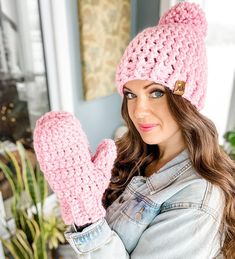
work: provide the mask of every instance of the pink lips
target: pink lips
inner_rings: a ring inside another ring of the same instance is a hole
[[[153,130],[154,128],[158,126],[158,124],[139,124],[139,127],[141,131],[146,132]]]

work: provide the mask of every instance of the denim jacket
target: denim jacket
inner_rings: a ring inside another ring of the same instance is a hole
[[[65,233],[65,237],[78,255],[78,258],[87,259],[126,259],[130,258],[135,259],[205,259],[216,258],[219,254],[221,249],[220,238],[224,236],[221,227],[221,222],[225,200],[222,190],[218,187],[212,184],[200,176],[193,167],[188,155],[187,149],[185,149],[150,177],[134,176],[122,194],[108,208],[106,212],[106,217],[99,220],[86,228],[81,232],[73,232],[71,226]]]

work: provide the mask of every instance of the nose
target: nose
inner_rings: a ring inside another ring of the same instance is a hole
[[[134,109],[134,115],[136,119],[141,119],[147,116],[150,112],[150,108],[148,103],[146,99],[144,98],[139,98],[139,99],[137,98]]]

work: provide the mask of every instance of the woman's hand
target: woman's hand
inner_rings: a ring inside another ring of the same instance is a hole
[[[90,152],[87,138],[81,127],[80,123],[72,114],[65,112],[48,112],[37,121],[34,133],[34,147],[40,167],[44,174],[47,181],[59,199],[62,217],[66,224],[71,224],[75,223],[78,226],[97,221],[100,218],[105,216],[105,210],[102,205],[102,196],[109,183],[111,175],[111,171],[116,157],[116,147],[113,140],[105,139],[100,143],[94,156]]]

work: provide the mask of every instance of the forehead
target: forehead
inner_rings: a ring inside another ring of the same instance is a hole
[[[141,89],[139,88],[144,88],[142,89],[149,87],[147,86],[154,85],[159,87],[157,88],[164,90],[164,86],[163,86],[159,84],[154,82],[155,81],[143,80],[130,80],[132,81],[128,81],[124,86],[124,88],[128,88],[128,89],[132,90],[136,88]]]

